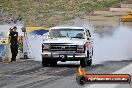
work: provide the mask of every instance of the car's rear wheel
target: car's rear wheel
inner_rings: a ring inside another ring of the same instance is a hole
[[[82,60],[80,60],[80,64],[82,67],[86,67],[87,65],[87,59],[85,58]]]
[[[57,65],[57,61],[53,60],[50,61],[50,66],[56,66]]]
[[[44,66],[48,66],[49,64],[49,59],[47,58],[43,58],[42,56],[42,65]]]

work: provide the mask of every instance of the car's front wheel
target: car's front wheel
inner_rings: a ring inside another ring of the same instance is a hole
[[[85,58],[82,60],[80,60],[80,64],[82,67],[86,67],[87,65],[87,59]]]
[[[87,61],[87,65],[90,66],[92,65],[92,59],[91,59]]]
[[[56,66],[57,65],[57,61],[53,60],[50,60],[50,66]]]
[[[42,63],[43,67],[46,66],[50,65],[49,64],[49,59],[47,58],[43,58],[42,56]]]

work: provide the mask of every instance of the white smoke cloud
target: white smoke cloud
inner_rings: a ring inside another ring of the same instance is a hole
[[[22,33],[21,28],[24,26],[20,25],[22,26],[19,25],[0,25],[0,33],[3,33],[4,38],[5,37],[9,36],[7,35],[8,33],[10,28],[13,28],[15,26],[17,27],[17,31],[19,35],[23,35],[23,31]]]
[[[32,59],[33,57],[33,60],[37,61],[41,61],[42,59],[41,55],[42,51],[42,48],[43,40],[47,37],[43,35],[29,35],[28,38],[30,43],[29,48],[30,48],[28,52],[31,54],[29,55]]]
[[[94,36],[94,51],[93,62],[95,63],[99,63],[105,61],[115,61],[124,60],[128,59],[132,57],[132,46],[131,48],[132,44],[132,30],[127,27],[119,26],[118,28],[114,29],[116,31],[114,31],[112,36],[107,36],[101,37],[100,38],[98,34],[94,33],[93,38]]]
[[[104,31],[100,34],[103,34],[101,35],[98,33],[94,31],[96,30],[94,29],[99,30],[101,29],[97,29],[91,24],[85,20],[81,19],[76,19],[74,23],[75,26],[80,26],[86,28],[88,28],[90,31],[92,35],[93,41],[93,48],[94,52],[93,59],[93,64],[97,64],[101,63],[105,61],[115,61],[126,60],[132,58],[132,29],[129,28],[124,26],[119,26],[115,27],[115,25],[113,28],[109,29],[110,30],[107,32],[112,32],[112,35],[109,35],[109,33],[103,33]],[[109,30],[107,29],[104,28],[103,30],[107,30]]]
[[[105,61],[117,61],[130,59],[132,56],[132,30],[130,28],[122,26],[114,27],[112,29],[108,29],[112,31],[112,35],[106,35],[109,33],[103,33],[103,30],[102,32],[103,36],[100,36],[100,34],[95,32],[95,28],[90,24],[87,21],[78,19],[76,20],[75,21],[74,26],[81,26],[89,29],[91,32],[93,40],[93,47],[94,51],[93,60],[93,64],[99,64]],[[44,37],[42,36],[37,36],[35,37],[30,39],[32,46],[32,53],[33,51],[32,56],[36,59],[34,60],[41,61],[41,50]]]

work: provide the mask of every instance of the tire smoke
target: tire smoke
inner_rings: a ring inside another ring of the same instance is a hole
[[[132,56],[132,30],[130,28],[122,26],[121,26],[111,29],[108,30],[114,30],[111,32],[113,32],[111,36],[107,36],[105,35],[102,37],[98,36],[100,35],[96,33],[93,33],[94,43],[94,51],[93,62],[96,63],[100,63],[106,61],[117,61],[130,59]]]
[[[77,19],[76,21],[75,19],[75,24],[73,25],[78,26],[84,27],[90,30],[92,35],[93,43],[93,51],[94,49],[93,58],[93,64],[98,64],[102,63],[106,61],[114,61],[127,60],[132,58],[132,29],[129,28],[124,26],[114,26],[110,28],[107,29],[107,27],[102,30],[94,27],[88,22],[85,20]],[[98,31],[100,32],[97,32]]]
[[[112,28],[106,29],[104,28],[103,30],[97,29],[91,25],[90,26],[88,22],[84,20],[76,19],[74,23],[74,26],[79,26],[87,28],[91,31],[91,33],[93,41],[93,47],[94,51],[93,58],[93,64],[98,64],[102,63],[106,61],[115,61],[128,60],[132,58],[132,29],[129,28],[124,26],[113,26]],[[36,34],[36,37],[32,37],[30,40],[32,45],[32,52],[33,50],[32,56],[36,59],[34,60],[41,61],[41,46],[43,42],[44,37],[42,36],[37,36]],[[96,31],[101,31],[99,32]],[[107,29],[107,33],[106,31]]]

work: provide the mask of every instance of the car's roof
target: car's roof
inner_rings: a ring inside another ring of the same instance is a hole
[[[84,29],[86,28],[75,26],[57,26],[55,27],[50,28],[52,29]]]

